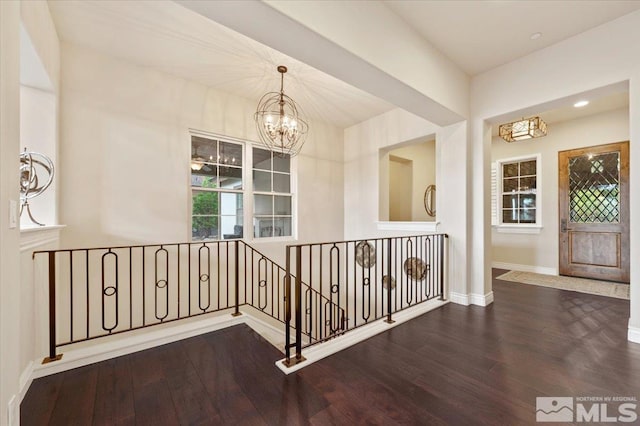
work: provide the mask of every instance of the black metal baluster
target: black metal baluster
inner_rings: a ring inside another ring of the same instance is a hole
[[[155,269],[154,277],[155,281],[154,296],[154,314],[156,319],[162,322],[165,320],[169,312],[169,255],[167,250],[161,245],[154,255],[154,263]],[[159,312],[159,292],[163,290],[165,291],[165,311],[162,316]],[[159,254],[164,254],[165,260],[164,277],[159,278]]]
[[[180,251],[181,246],[179,243],[177,246],[177,319],[181,318],[181,282]]]
[[[102,328],[110,334],[111,334],[114,329],[117,328],[119,316],[118,303],[119,294],[118,291],[118,284],[119,280],[118,273],[118,256],[110,248],[107,253],[103,254],[102,259],[102,268],[101,272],[102,280]],[[111,297],[115,295],[115,319],[112,327],[108,327],[106,324],[106,302],[105,297]],[[115,264],[115,277],[113,285],[106,285],[105,276],[105,265],[107,256],[113,256]]]
[[[302,328],[301,295],[302,260],[302,250],[299,245],[296,249],[296,280],[295,287],[296,309],[295,313],[296,315],[296,364],[305,360],[301,353],[302,349]]]
[[[188,313],[190,317],[191,315],[191,307],[192,303],[191,294],[192,281],[191,264],[191,257],[192,245],[188,243],[188,298]]]
[[[209,309],[211,303],[210,298],[211,300],[210,276],[211,268],[210,259],[211,261],[210,251],[209,247],[204,242],[198,251],[198,274],[199,278],[198,293],[198,306],[203,313]],[[205,283],[207,287],[207,303],[203,307],[203,299],[202,301],[203,290],[202,292],[203,283]],[[202,272],[203,261],[202,257],[204,252],[205,256],[205,260],[204,264],[207,266],[206,274]]]
[[[234,264],[235,286],[235,310],[232,316],[238,316],[242,314],[239,311],[239,252],[239,243],[237,239],[234,243],[234,252],[235,260]]]
[[[86,307],[85,305],[86,313],[86,338],[89,339],[90,329],[90,304],[89,299],[90,289],[89,260],[89,251],[85,250],[86,275]]]
[[[392,278],[392,239],[387,237],[387,275],[388,279],[387,284],[387,319],[384,321],[390,324],[396,322],[392,318]],[[396,292],[397,295],[397,289]]]
[[[73,251],[69,250],[69,277],[70,299],[70,341],[72,342],[74,341],[73,336],[73,328],[74,330],[73,323],[74,325],[73,316],[74,312],[73,299]]]
[[[50,362],[55,361],[60,359],[62,355],[56,355],[56,296],[56,258],[56,253],[52,251],[48,253],[48,264],[49,274],[48,278],[49,288],[49,357],[44,359],[42,363],[44,364]]]
[[[133,286],[132,282],[133,266],[132,251],[132,247],[129,247],[129,314],[130,324],[129,329],[133,328],[132,321],[132,316],[133,308],[132,310],[133,300]]]
[[[145,289],[146,285],[146,263],[145,259],[146,247],[143,246],[142,249],[142,326],[144,327],[146,324],[146,294]]]

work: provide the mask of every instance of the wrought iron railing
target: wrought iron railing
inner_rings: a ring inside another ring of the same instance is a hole
[[[287,296],[286,317],[286,358],[283,364],[291,366],[304,360],[302,349],[382,318],[391,323],[393,314],[435,298],[444,299],[446,248],[447,234],[442,234],[425,235],[294,245],[287,246],[286,269],[291,277],[290,285],[286,287]],[[311,297],[313,290],[323,297],[321,301]],[[291,350],[295,348],[295,354],[292,358]]]
[[[282,324],[287,324],[287,271],[266,256],[243,241],[222,241],[73,249],[33,252],[34,259],[46,258],[46,278],[49,290],[49,356],[44,362],[60,359],[58,348],[77,343],[216,312],[233,311],[233,315],[240,315],[240,306],[250,306]],[[341,316],[340,309],[320,293],[301,282],[300,287],[314,304],[328,304]],[[311,333],[303,332],[300,341],[310,344],[318,340]]]

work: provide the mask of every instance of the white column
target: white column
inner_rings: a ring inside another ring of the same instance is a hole
[[[17,395],[19,391],[20,355],[20,304],[15,302],[20,301],[20,284],[19,227],[10,228],[10,206],[13,206],[13,214],[17,215],[17,207],[19,203],[19,115],[19,66],[20,62],[19,47],[20,1],[0,1],[0,193],[0,424],[18,424],[19,399]]]

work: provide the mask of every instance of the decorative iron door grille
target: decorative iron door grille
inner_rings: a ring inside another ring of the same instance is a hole
[[[569,191],[570,223],[619,223],[620,219],[620,152],[609,152],[600,154],[572,157],[569,161]]]

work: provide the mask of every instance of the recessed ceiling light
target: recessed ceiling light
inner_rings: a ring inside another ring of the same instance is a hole
[[[589,101],[585,100],[583,100],[576,102],[574,105],[574,107],[579,108],[583,107],[589,104]]]
[[[532,34],[531,34],[530,38],[531,40],[535,40],[541,37],[542,35],[542,33],[540,32],[536,32]]]

